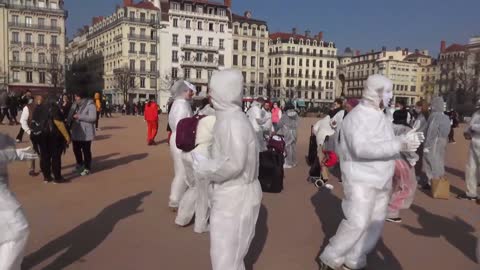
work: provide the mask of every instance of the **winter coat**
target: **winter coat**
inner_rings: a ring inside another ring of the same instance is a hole
[[[96,119],[96,113],[97,113],[95,105],[93,101],[89,99],[83,99],[79,103],[75,103],[72,107],[68,118],[71,123],[71,133],[73,141],[93,141],[95,134],[95,130],[94,126]],[[79,119],[73,119],[73,115],[79,114]]]

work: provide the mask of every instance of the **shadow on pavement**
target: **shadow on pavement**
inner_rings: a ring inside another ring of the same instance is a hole
[[[249,251],[246,256],[244,261],[245,261],[246,270],[254,270],[254,265],[258,260],[261,254],[266,243],[267,238],[268,234],[268,225],[267,227],[268,213],[266,207],[262,204],[259,212],[259,216],[256,225],[255,236],[250,246]]]
[[[459,250],[468,258],[475,262],[476,262],[476,257],[475,253],[477,240],[475,236],[475,228],[458,217],[451,219],[429,212],[423,207],[416,205],[412,205],[411,210],[418,215],[418,221],[421,227],[422,228],[417,228],[407,225],[403,225],[404,228],[417,235],[436,238],[442,237],[448,241],[451,245]]]
[[[446,167],[445,168],[446,172],[458,177],[463,180],[464,178],[465,180],[465,172],[457,169],[456,168]]]
[[[105,208],[95,217],[81,224],[65,234],[50,242],[30,255],[26,256],[22,265],[22,270],[30,269],[62,252],[56,259],[43,269],[49,269],[53,270],[62,269],[80,260],[86,255],[92,251],[104,241],[113,230],[116,225],[122,220],[142,212],[143,210],[138,208],[142,205],[144,198],[150,195],[153,191],[146,191],[136,195],[123,199]]]
[[[113,136],[111,135],[99,135],[95,136],[94,142],[95,141],[100,141],[109,139]]]
[[[103,155],[101,156],[93,157],[92,163],[95,164],[101,162],[102,160],[106,160],[110,158],[121,154],[119,153],[112,153],[110,154]],[[71,165],[63,166],[62,169],[67,169],[72,168],[77,164],[69,164]]]
[[[120,129],[124,129],[127,127],[114,126],[111,126],[107,127],[101,127],[101,130],[115,130]]]
[[[344,217],[340,199],[333,194],[330,190],[325,189],[321,189],[310,199],[315,208],[317,216],[319,217],[320,223],[325,237],[320,250],[316,257],[317,264],[319,262],[318,258],[329,242],[329,239],[334,236],[340,223]],[[402,270],[402,266],[391,250],[387,247],[382,239],[380,239],[377,244],[376,248],[368,257],[368,269],[375,270],[382,270],[386,269],[391,270]]]
[[[166,144],[168,141],[168,139],[164,139],[162,140],[158,142],[157,141],[157,145],[159,145]]]
[[[130,155],[122,157],[115,159],[110,159],[100,162],[92,162],[93,172],[95,173],[114,168],[119,166],[126,165],[132,162],[144,159],[149,156],[148,155],[147,153],[141,153],[143,154],[138,154]]]

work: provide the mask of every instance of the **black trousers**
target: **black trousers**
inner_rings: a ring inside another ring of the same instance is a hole
[[[56,136],[45,135],[38,138],[38,143],[40,154],[40,165],[42,173],[45,179],[51,179],[52,173],[55,180],[62,180],[61,169],[61,156],[64,149],[64,143],[63,138]]]
[[[91,148],[91,141],[74,141],[72,142],[73,146],[73,149],[76,160],[77,166],[83,166],[86,170],[91,170],[91,163],[92,159]]]
[[[21,126],[20,129],[16,138],[18,140],[21,142],[23,140],[24,132],[23,128]]]
[[[6,115],[7,118],[10,122],[11,124],[12,120],[12,119],[10,115],[9,110],[8,108],[4,108],[0,109],[0,124],[2,123]]]
[[[455,141],[454,138],[454,128],[451,128],[448,138],[449,138],[449,142],[453,142]]]
[[[96,116],[95,128],[96,126],[97,130],[99,125],[100,112],[97,111]]]

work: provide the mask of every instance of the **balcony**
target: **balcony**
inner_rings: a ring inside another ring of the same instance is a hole
[[[130,56],[137,56],[137,51],[135,51],[129,50],[128,52]]]
[[[39,69],[47,69],[49,66],[49,64],[45,62],[41,63],[40,62],[24,61],[18,61],[14,60],[9,62],[11,67],[24,68],[29,68],[34,69],[32,68]]]
[[[139,55],[147,55],[147,52],[145,51],[141,51],[140,50]]]
[[[34,24],[28,23],[30,24],[25,23],[15,22],[9,22],[8,25],[10,28],[19,29],[25,29],[42,31],[59,33],[61,32],[61,28],[57,26],[44,25],[38,24]]]
[[[217,63],[205,61],[185,61],[180,65],[184,66],[199,67],[206,67],[215,68],[219,65]]]
[[[46,48],[47,46],[47,44],[45,43],[38,43],[35,45],[39,48]]]
[[[219,51],[219,47],[206,45],[190,44],[185,44],[180,47],[184,50],[190,50],[207,51],[215,52]]]
[[[35,47],[35,44],[34,43],[30,41],[27,41],[23,43],[24,47]]]
[[[21,46],[22,44],[22,42],[17,40],[13,40],[9,43],[12,45]]]
[[[208,79],[200,78],[191,78],[188,80],[190,83],[197,84],[208,84]]]
[[[123,36],[124,35],[120,34],[114,37],[114,41],[118,41],[122,40]]]
[[[131,70],[132,73],[135,73],[139,75],[143,75],[147,76],[145,75],[152,76],[159,76],[159,72],[157,71],[150,71],[139,69],[141,70]]]
[[[143,41],[152,42],[158,42],[158,37],[153,37],[145,35],[128,34],[128,39],[131,40]]]
[[[12,0],[0,0],[0,4],[6,4],[7,7],[11,9],[25,10],[34,11],[45,13],[49,13],[63,16],[68,17],[68,11],[64,10],[62,6],[58,7],[60,8],[55,8],[37,5],[29,4],[23,4],[15,3],[14,4]]]
[[[60,49],[60,46],[57,44],[51,44],[49,45],[50,49],[56,50]]]

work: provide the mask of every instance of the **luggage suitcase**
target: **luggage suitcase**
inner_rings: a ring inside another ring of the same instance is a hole
[[[260,153],[260,158],[259,175],[259,179],[263,192],[276,193],[280,193],[283,189],[284,171],[283,167],[284,163],[284,158],[283,154],[272,150],[268,150]]]

